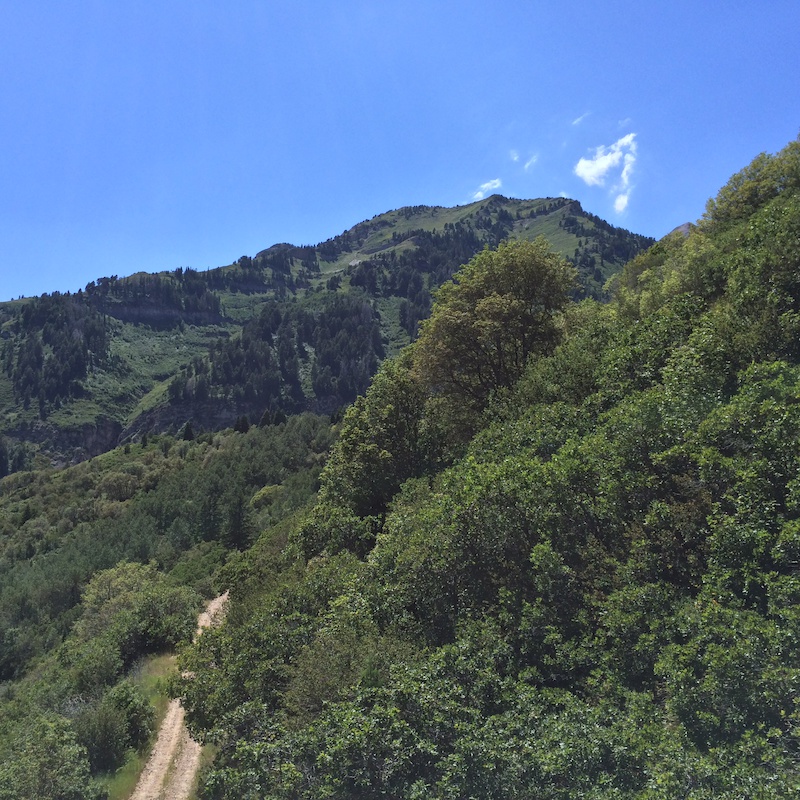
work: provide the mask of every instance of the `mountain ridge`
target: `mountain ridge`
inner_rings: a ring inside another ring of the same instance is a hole
[[[75,293],[55,293],[0,304],[0,432],[18,443],[35,441],[37,450],[61,464],[96,455],[125,439],[163,430],[175,433],[190,420],[197,430],[227,427],[244,414],[256,423],[268,409],[291,413],[305,409],[330,412],[362,393],[381,360],[415,338],[419,322],[430,313],[432,292],[484,246],[495,247],[505,239],[531,239],[543,234],[555,250],[575,264],[580,277],[579,296],[605,297],[604,283],[631,257],[654,242],[584,212],[579,202],[565,198],[511,199],[496,195],[460,207],[411,206],[380,213],[312,247],[280,242],[227,265],[204,271],[186,269],[97,278]],[[239,392],[231,383],[233,373],[242,377],[245,360],[250,373],[264,378]],[[365,317],[360,328],[347,323],[348,314]],[[274,320],[258,322],[268,305]],[[348,310],[335,297],[350,296]]]

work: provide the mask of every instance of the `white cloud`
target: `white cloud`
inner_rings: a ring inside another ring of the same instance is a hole
[[[621,175],[621,180],[623,187],[629,186],[632,173],[635,162],[635,147],[634,150],[625,154],[623,161],[624,166]]]
[[[511,150],[509,154],[510,157],[512,161],[517,162],[519,161],[519,155],[518,151],[514,150]]]
[[[481,185],[478,191],[473,195],[473,199],[477,201],[483,199],[487,193],[495,190],[501,188],[502,184],[502,180],[498,178],[489,181]]]
[[[611,145],[597,147],[593,158],[580,158],[573,171],[588,185],[604,185],[605,179],[608,173],[624,161],[624,166],[622,174],[623,181],[628,181],[635,161],[636,151],[635,133],[630,133]]]
[[[631,182],[637,154],[636,133],[630,133],[610,145],[597,147],[592,158],[580,158],[574,169],[574,173],[590,186],[604,186],[608,177],[617,174],[616,170],[621,167],[611,192],[617,195],[614,202],[615,209],[619,214],[627,207],[632,186]]]
[[[529,170],[531,167],[535,165],[538,160],[538,154],[535,154],[525,163],[524,168],[525,171]]]
[[[598,148],[598,150],[593,158],[589,159],[583,158],[580,159],[574,169],[575,174],[583,180],[588,185],[603,185],[608,172],[618,164],[622,157],[622,153],[618,151],[608,151],[603,148]]]
[[[575,126],[579,125],[585,119],[589,116],[591,112],[586,112],[580,116],[572,121],[571,125]]]

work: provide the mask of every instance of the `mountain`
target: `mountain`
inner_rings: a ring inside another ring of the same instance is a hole
[[[312,248],[278,244],[228,266],[201,272],[190,270],[100,278],[75,294],[54,294],[0,304],[0,432],[8,437],[12,466],[19,469],[38,453],[56,463],[73,463],[148,432],[179,431],[190,421],[195,430],[227,428],[246,416],[253,423],[270,414],[312,410],[330,412],[348,403],[365,390],[380,362],[416,336],[418,325],[430,313],[432,292],[478,251],[507,239],[531,239],[544,234],[553,248],[576,265],[581,280],[575,296],[604,297],[604,283],[653,240],[617,228],[583,211],[578,202],[560,198],[513,200],[496,196],[458,208],[415,206],[382,214]]]
[[[722,188],[696,225],[674,232],[634,257],[608,281],[608,302],[573,296],[574,269],[539,240],[506,240],[469,258],[440,290],[415,341],[385,357],[366,389],[341,415],[293,414],[275,407],[255,426],[240,414],[232,430],[144,433],[103,454],[59,469],[47,463],[0,478],[0,798],[119,798],[153,736],[154,709],[165,689],[181,699],[193,737],[208,747],[196,794],[209,800],[426,798],[643,800],[794,797],[800,784],[797,687],[800,678],[800,280],[800,146],[798,139],[776,155],[760,155]],[[245,261],[219,271],[219,280],[249,281],[248,292],[214,290],[183,273],[159,277],[196,298],[171,321],[123,322],[109,314],[119,288],[96,285],[80,303],[49,297],[12,307],[5,329],[17,353],[67,353],[80,368],[80,341],[94,343],[84,358],[110,372],[123,347],[101,357],[99,347],[116,326],[151,337],[220,328],[203,362],[163,378],[164,403],[198,407],[197,387],[240,385],[267,344],[281,371],[307,340],[309,319],[348,320],[371,331],[368,308],[397,298],[350,286],[370,254],[330,246],[313,291],[291,293],[299,266],[288,245],[269,250],[285,289],[258,293],[257,280],[278,280]],[[230,589],[226,622],[190,643],[201,600]],[[374,264],[361,272],[368,285],[392,286],[393,266]],[[22,323],[53,301],[33,343],[25,345]],[[16,442],[0,437],[8,461],[25,459]],[[54,387],[64,377],[51,366],[38,377]],[[19,376],[24,387],[37,379],[33,368]]]

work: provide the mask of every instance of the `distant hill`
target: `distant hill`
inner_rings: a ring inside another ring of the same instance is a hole
[[[577,267],[581,281],[576,295],[603,299],[605,282],[654,240],[615,227],[583,210],[577,201],[561,198],[517,200],[496,196],[455,208],[412,206],[381,214],[315,246],[276,245],[205,273],[192,270],[102,277],[77,292],[0,303],[0,432],[8,436],[11,468],[30,463],[36,452],[57,463],[80,461],[148,431],[179,432],[190,420],[195,430],[227,428],[244,417],[256,423],[267,414],[336,410],[364,391],[381,360],[412,340],[431,307],[431,293],[479,250],[507,239],[532,239],[540,235]]]

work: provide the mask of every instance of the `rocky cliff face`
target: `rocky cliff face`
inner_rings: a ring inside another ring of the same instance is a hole
[[[29,427],[9,432],[12,437],[41,445],[50,456],[53,463],[57,465],[63,465],[80,462],[113,449],[119,443],[123,425],[115,420],[102,416],[89,423],[85,423],[71,427],[59,427],[44,421],[38,421]]]
[[[163,405],[150,410],[140,415],[128,426],[122,430],[119,437],[120,441],[137,438],[146,433],[168,433],[174,435],[179,434],[188,421],[196,432],[222,429],[233,426],[237,418],[243,413],[237,407],[220,402],[208,402],[200,404]],[[248,413],[251,423],[258,423],[259,419]]]

